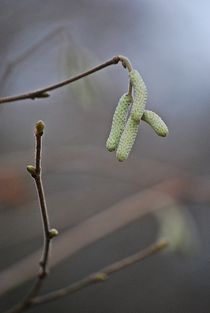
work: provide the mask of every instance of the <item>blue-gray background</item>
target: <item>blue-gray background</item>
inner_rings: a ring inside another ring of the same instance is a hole
[[[45,148],[44,163],[46,170],[44,177],[47,195],[50,199],[50,211],[52,220],[62,232],[88,217],[137,192],[160,181],[183,174],[190,177],[198,177],[209,182],[210,143],[209,138],[210,90],[209,86],[210,68],[210,24],[209,20],[210,4],[208,0],[169,0],[104,1],[30,0],[0,0],[0,96],[16,94],[54,83],[99,64],[117,54],[127,55],[143,76],[149,91],[148,108],[158,112],[166,121],[171,132],[167,139],[158,138],[147,125],[142,125],[131,159],[123,164],[118,164],[114,156],[105,151],[104,145],[108,134],[113,112],[119,97],[127,89],[127,73],[119,66],[113,66],[88,78],[54,92],[49,99],[4,104],[0,108],[0,132],[1,136],[0,155],[0,226],[0,265],[3,270],[41,246],[41,229],[38,213],[34,213],[35,196],[32,182],[25,171],[25,165],[31,162],[33,155],[33,133],[34,123],[41,118],[47,125],[44,141]],[[49,305],[33,309],[40,312],[47,310],[54,312],[118,312],[176,312],[209,312],[209,260],[210,254],[209,235],[210,215],[207,201],[196,203],[188,201],[187,205],[196,219],[202,242],[201,253],[194,258],[183,259],[166,255],[156,256],[112,278],[102,286],[95,286],[80,293]],[[85,248],[55,268],[45,290],[63,286],[144,246],[155,238],[157,225],[152,217],[136,221]],[[28,286],[24,285],[4,295],[1,299],[2,309],[10,306],[25,294]],[[143,164],[135,168],[139,181],[131,182],[126,173],[133,171],[132,158],[138,163],[146,162],[148,176],[142,173]],[[96,166],[88,166],[90,157],[96,159]],[[154,166],[163,168],[166,172],[154,171]],[[59,209],[62,220],[55,220]],[[30,223],[38,225],[31,230]],[[145,160],[153,164],[152,169]]]

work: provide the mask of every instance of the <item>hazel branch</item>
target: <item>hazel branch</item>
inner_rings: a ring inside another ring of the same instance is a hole
[[[32,92],[28,92],[20,95],[14,96],[4,97],[0,98],[0,104],[19,101],[22,100],[30,99],[32,100],[40,98],[45,98],[50,96],[49,93],[50,92],[57,89],[70,84],[85,77],[90,75],[107,67],[113,65],[118,64],[120,61],[125,69],[126,67],[129,72],[132,68],[131,64],[127,58],[123,56],[119,55],[120,56],[116,56],[109,60],[87,71],[75,76],[71,78],[58,83]]]

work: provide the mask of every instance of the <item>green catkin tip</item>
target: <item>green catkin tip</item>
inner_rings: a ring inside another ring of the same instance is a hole
[[[134,120],[139,123],[143,115],[145,108],[145,107],[147,100],[147,88],[143,80],[143,79],[137,70],[132,70],[129,74],[130,79],[132,86],[134,90],[134,101],[132,106],[131,115]]]
[[[146,110],[145,109],[143,116],[142,115],[142,120],[143,120],[149,124],[153,129],[156,133],[158,135],[164,137],[168,135],[169,131],[167,126],[163,120],[161,119],[159,115],[152,111]]]
[[[111,130],[108,138],[106,144],[106,148],[111,152],[116,150],[120,140],[120,138],[125,127],[127,118],[128,108],[132,101],[132,96],[128,95],[129,94],[124,94],[119,100],[117,107],[116,107],[112,122]]]
[[[138,132],[139,123],[137,123],[130,115],[129,117],[124,130],[120,139],[120,141],[117,149],[116,156],[119,161],[123,161],[127,159],[134,143]]]

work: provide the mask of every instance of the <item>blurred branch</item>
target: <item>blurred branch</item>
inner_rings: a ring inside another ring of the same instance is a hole
[[[116,56],[106,62],[99,65],[87,71],[68,79],[56,84],[31,92],[30,92],[15,96],[7,97],[0,98],[0,104],[17,101],[29,99],[33,100],[39,98],[44,98],[49,97],[49,92],[62,87],[66,85],[68,85],[87,76],[103,69],[109,66],[117,64],[120,62],[122,63],[123,67],[127,68],[129,70],[131,69],[131,65],[126,57],[122,56]]]
[[[21,312],[30,307],[32,303],[32,299],[36,296],[42,285],[43,281],[47,274],[47,265],[49,257],[49,253],[50,243],[51,239],[59,233],[54,229],[50,229],[48,214],[42,182],[41,173],[41,162],[42,138],[44,127],[44,123],[40,120],[36,125],[35,133],[36,141],[36,149],[35,166],[30,165],[26,168],[33,178],[35,182],[39,201],[42,221],[43,223],[44,239],[43,252],[42,257],[40,263],[40,268],[41,270],[37,277],[37,279],[34,285],[31,290],[22,302],[21,302],[9,310],[8,313],[16,313]]]
[[[64,288],[59,289],[53,292],[43,295],[32,300],[32,304],[35,305],[46,303],[52,301],[57,300],[67,295],[75,293],[91,285],[104,282],[107,278],[113,274],[133,265],[134,264],[143,260],[159,252],[168,247],[169,243],[166,239],[161,239],[142,250],[128,257],[114,263],[102,269],[96,273],[94,273]]]
[[[65,27],[63,26],[61,26],[57,28],[48,33],[42,38],[33,44],[21,54],[14,59],[13,60],[9,60],[3,73],[1,76],[0,80],[1,90],[3,85],[4,84],[12,70],[15,66],[23,61],[29,56],[34,53],[35,50],[42,46],[48,41],[58,34],[65,31]]]
[[[52,252],[51,267],[54,267],[64,260],[70,257],[75,253],[100,239],[125,226],[134,221],[163,208],[171,207],[175,202],[174,198],[163,192],[164,188],[163,184],[158,184],[150,188],[145,189],[140,192],[126,198],[98,213],[93,215],[71,228],[63,232],[54,243]],[[0,273],[0,295],[2,295],[13,288],[33,278],[36,273],[35,265],[39,257],[40,251],[36,249],[36,251],[13,265],[9,267]],[[169,185],[171,189],[177,188],[177,183]],[[162,187],[162,192],[156,190],[157,186]],[[167,191],[167,182],[163,183]],[[66,249],[66,242],[68,242],[68,249]]]

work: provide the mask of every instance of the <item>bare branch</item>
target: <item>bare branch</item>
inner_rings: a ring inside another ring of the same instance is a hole
[[[31,92],[26,93],[19,95],[0,98],[0,104],[12,102],[29,99],[33,100],[38,98],[42,98],[49,97],[49,92],[62,87],[70,84],[85,77],[90,75],[107,67],[118,63],[121,61],[124,67],[125,65],[125,58],[126,60],[128,59],[122,56],[116,56],[106,62],[87,71],[68,79],[56,84]]]

